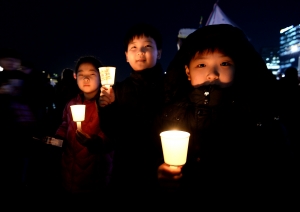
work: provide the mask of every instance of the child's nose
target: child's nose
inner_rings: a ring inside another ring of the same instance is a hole
[[[215,70],[212,71],[207,74],[207,80],[209,81],[213,81],[219,79],[219,73]]]
[[[138,55],[144,55],[145,53],[145,49],[144,48],[140,48],[138,52]]]

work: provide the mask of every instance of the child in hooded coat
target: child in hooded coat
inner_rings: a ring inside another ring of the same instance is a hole
[[[170,201],[176,202],[176,208],[186,203],[190,206],[201,207],[205,205],[220,206],[225,203],[231,207],[236,206],[238,201],[253,205],[270,203],[266,198],[274,204],[287,197],[286,192],[293,187],[292,181],[293,175],[291,167],[292,162],[288,141],[278,115],[275,85],[275,79],[267,68],[263,60],[241,30],[230,25],[223,24],[206,26],[197,30],[189,35],[169,66],[167,71],[165,85],[165,108],[156,121],[158,150],[161,151],[158,172],[159,191],[161,202],[169,208],[171,206]],[[189,143],[186,163],[175,168],[164,162],[160,133],[168,130],[178,130],[190,133]]]

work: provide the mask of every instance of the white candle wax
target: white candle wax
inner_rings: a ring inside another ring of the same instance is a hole
[[[77,129],[81,130],[81,122],[76,122],[77,124]]]

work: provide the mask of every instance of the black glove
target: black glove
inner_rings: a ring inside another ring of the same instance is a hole
[[[87,147],[88,148],[90,152],[95,153],[99,153],[103,152],[103,142],[102,138],[96,135],[92,135],[90,136],[87,134],[83,132],[76,130],[76,138],[78,142],[82,145]]]

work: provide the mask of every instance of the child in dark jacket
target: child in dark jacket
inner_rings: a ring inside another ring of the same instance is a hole
[[[189,35],[168,68],[165,83],[165,107],[157,122],[157,144],[161,144],[160,132],[171,130],[185,131],[190,133],[187,161],[185,165],[174,168],[163,162],[163,152],[161,152],[161,162],[158,168],[158,179],[161,187],[162,203],[167,203],[167,208],[171,200],[184,205],[187,201],[189,207],[220,206],[228,203],[231,207],[237,206],[237,202],[255,205],[267,203],[265,197],[272,200],[272,205],[286,196],[286,192],[292,188],[290,182],[292,178],[290,152],[283,128],[277,115],[275,92],[275,80],[262,59],[241,30],[233,26],[225,25],[212,25],[201,28]],[[162,146],[157,148],[162,151]]]
[[[98,115],[98,110],[97,103],[99,96],[101,84],[98,68],[102,66],[101,62],[93,56],[80,57],[77,62],[75,69],[77,83],[81,91],[78,96],[72,99],[66,106],[63,113],[63,121],[57,130],[55,137],[64,138],[62,161],[62,181],[64,190],[66,195],[72,202],[73,206],[80,204],[88,206],[99,201],[101,196],[105,196],[109,182],[112,166],[112,157],[113,152],[108,150],[105,145],[108,140],[100,127],[101,120]],[[84,103],[86,107],[85,112],[85,120],[81,122],[81,129],[77,129],[76,122],[73,121],[70,106]],[[64,197],[64,199],[69,199]]]
[[[136,204],[136,198],[140,198],[147,199],[154,182],[156,178],[155,155],[153,154],[155,146],[153,140],[153,124],[154,118],[162,106],[162,80],[164,75],[161,65],[156,61],[161,58],[162,46],[162,38],[158,30],[150,25],[142,23],[136,25],[129,29],[124,39],[125,52],[126,58],[132,69],[131,75],[124,80],[116,83],[108,90],[103,86],[101,89],[100,101],[102,122],[103,126],[101,126],[114,142],[115,153],[112,180],[112,189],[114,197],[122,199],[129,198],[128,204]]]

